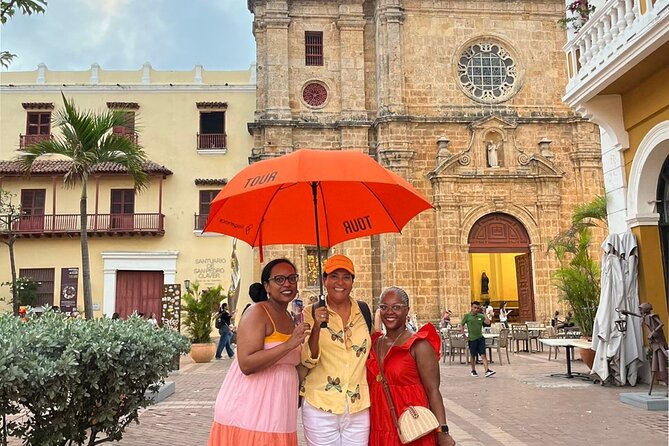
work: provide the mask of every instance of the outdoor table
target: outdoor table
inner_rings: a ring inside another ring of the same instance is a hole
[[[590,342],[578,339],[556,338],[552,338],[548,339],[540,339],[540,342],[546,345],[554,347],[565,347],[566,354],[567,374],[551,374],[550,376],[562,377],[570,379],[577,377],[586,380],[591,380],[591,375],[578,372],[572,372],[571,365],[571,361],[573,354],[573,350],[575,347],[582,348],[590,348],[591,344]]]

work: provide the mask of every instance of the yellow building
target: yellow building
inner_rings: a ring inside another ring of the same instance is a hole
[[[232,240],[228,237],[201,233],[211,201],[227,180],[248,163],[252,142],[246,124],[253,119],[255,103],[255,67],[242,71],[208,71],[198,65],[191,71],[157,71],[147,63],[137,71],[105,71],[95,64],[85,71],[50,71],[42,63],[35,72],[3,72],[0,76],[0,186],[14,195],[14,201],[22,206],[22,216],[11,229],[19,238],[14,245],[17,272],[40,282],[39,303],[84,309],[79,230],[79,206],[80,188],[64,188],[63,177],[68,161],[51,159],[37,162],[30,177],[23,176],[14,160],[20,148],[39,139],[56,137],[59,131],[51,122],[62,105],[61,92],[83,110],[121,109],[130,117],[128,126],[114,129],[116,133],[126,133],[134,127],[139,130],[138,142],[145,150],[150,161],[145,167],[150,176],[147,190],[134,194],[130,177],[113,165],[100,165],[88,184],[88,222],[93,301],[96,316],[118,312],[123,316],[134,311],[157,314],[172,304],[164,295],[164,286],[199,281],[202,286],[223,285],[227,291],[231,282]],[[241,242],[235,247],[241,270],[241,306],[248,298],[246,291],[252,280],[252,249]],[[0,282],[11,281],[8,251],[4,248],[0,254]],[[2,297],[10,297],[9,287],[2,287]],[[171,286],[169,292],[175,294],[179,287]]]
[[[609,229],[610,233],[622,233],[630,229],[636,235],[639,247],[639,296],[641,302],[650,302],[666,322],[667,314],[669,259],[669,0],[605,1],[590,1],[597,8],[577,34],[570,30],[565,48],[569,72],[569,80],[563,100],[570,106],[600,126],[605,187],[607,192]]]

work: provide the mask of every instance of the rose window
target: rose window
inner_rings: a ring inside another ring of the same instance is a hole
[[[322,84],[314,82],[309,84],[305,86],[302,93],[304,102],[310,106],[314,107],[318,107],[323,105],[327,98],[327,90]]]
[[[499,44],[491,42],[478,42],[465,49],[459,59],[457,69],[460,86],[469,97],[480,102],[493,103],[502,102],[509,99],[516,92],[518,83],[518,72],[516,64],[510,53]]]

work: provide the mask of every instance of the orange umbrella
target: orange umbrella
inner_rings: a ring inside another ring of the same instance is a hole
[[[262,246],[276,244],[315,244],[318,249],[319,271],[321,246],[330,247],[343,241],[376,234],[400,232],[411,218],[432,206],[413,186],[396,174],[384,168],[369,156],[360,152],[299,149],[292,153],[252,164],[235,175],[212,202],[204,232],[219,232],[242,240],[254,247],[260,247],[262,259]]]

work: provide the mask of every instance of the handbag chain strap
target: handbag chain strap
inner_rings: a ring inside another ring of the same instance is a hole
[[[386,397],[390,410],[394,423],[399,431],[399,423],[396,411],[394,405],[390,390],[385,377],[382,364],[383,360],[384,359],[379,356],[380,346],[379,338],[376,343],[375,348],[377,356],[377,360],[379,367],[380,374],[381,380],[386,396]]]

